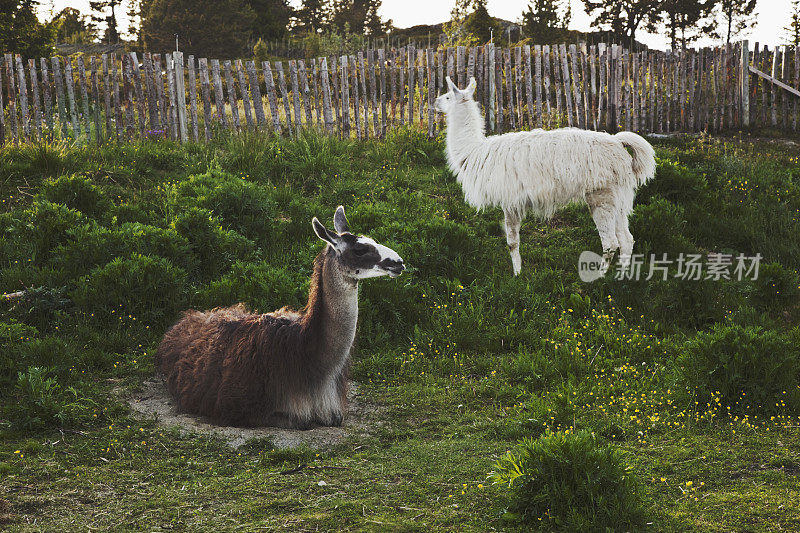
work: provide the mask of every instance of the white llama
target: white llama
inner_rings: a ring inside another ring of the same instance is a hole
[[[560,207],[574,201],[585,201],[588,205],[600,236],[603,250],[602,272],[606,273],[615,251],[620,250],[620,263],[625,267],[629,264],[634,242],[628,226],[628,218],[632,210],[636,188],[654,177],[656,168],[654,149],[644,138],[632,132],[614,134],[569,128],[546,131],[540,129],[485,137],[484,122],[473,96],[476,85],[474,77],[465,90],[459,90],[448,77],[449,92],[437,98],[434,105],[435,110],[446,114],[447,128],[446,145],[448,164],[462,186],[466,202],[479,210],[485,207],[498,206],[504,210],[506,235],[515,276],[520,273],[519,231],[522,220],[529,211],[544,219],[549,218]]]

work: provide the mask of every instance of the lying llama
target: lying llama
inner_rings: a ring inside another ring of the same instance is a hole
[[[312,222],[314,233],[328,245],[315,259],[307,306],[299,313],[286,308],[267,314],[251,314],[241,305],[203,312],[190,310],[166,332],[155,357],[156,367],[166,375],[168,388],[183,411],[206,416],[221,424],[243,426],[273,426],[306,429],[314,425],[340,425],[346,405],[347,379],[351,349],[355,336],[358,311],[358,280],[385,275],[396,277],[405,269],[403,261],[396,252],[366,237],[352,235],[349,231],[344,209],[339,206],[334,217],[335,232],[328,230],[315,217]]]
[[[632,210],[636,188],[654,177],[656,167],[653,147],[644,139],[631,131],[612,134],[568,128],[549,131],[537,130],[486,137],[478,105],[473,99],[476,84],[473,77],[465,90],[459,90],[448,77],[449,92],[435,99],[434,109],[446,114],[447,126],[446,148],[449,167],[462,185],[467,203],[478,209],[491,206],[501,207],[504,212],[506,237],[511,256],[514,275],[520,274],[521,265],[519,228],[528,210],[541,218],[549,218],[560,207],[574,201],[586,201],[600,235],[603,251],[602,273],[606,272],[615,251],[620,250],[620,262],[624,267],[629,264],[634,242],[628,226],[628,218]]]

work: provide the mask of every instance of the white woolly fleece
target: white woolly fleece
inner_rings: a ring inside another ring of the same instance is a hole
[[[607,133],[569,128],[547,131],[539,129],[527,132],[518,132],[488,137],[484,135],[483,122],[477,103],[469,98],[452,105],[448,112],[447,155],[449,166],[462,185],[466,202],[479,209],[490,206],[499,206],[506,212],[513,212],[522,217],[529,211],[542,218],[550,217],[560,207],[573,201],[585,201],[588,193],[604,190],[616,192],[618,196],[632,199],[635,189],[654,177],[656,168],[653,148],[643,137],[631,132],[623,132],[613,136]],[[633,156],[626,148],[632,148]]]

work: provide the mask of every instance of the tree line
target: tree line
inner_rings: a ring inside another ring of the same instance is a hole
[[[744,31],[756,25],[756,0],[581,0],[586,13],[592,16],[592,28],[609,32],[616,42],[633,42],[642,30],[667,37],[672,48],[685,48],[703,36],[728,43]],[[571,9],[569,0],[532,0],[522,19],[524,35],[545,36],[540,42],[546,42],[566,31],[571,19]],[[480,2],[486,0],[461,0],[465,2]]]
[[[199,56],[238,57],[251,54],[257,42],[288,38],[318,39],[337,35],[336,46],[360,45],[365,36],[397,35],[405,31],[393,28],[392,20],[383,20],[378,14],[383,0],[304,0],[297,9],[284,0],[91,0],[89,14],[68,7],[57,13],[50,12],[44,22],[36,15],[42,8],[40,0],[0,0],[0,49],[32,57],[50,54],[56,43],[86,44],[94,42],[113,44],[124,40],[142,49],[161,50],[179,49]],[[633,42],[641,31],[665,35],[673,48],[685,48],[704,36],[728,43],[756,24],[756,0],[580,0],[583,8],[592,18],[592,27],[615,42]],[[450,20],[441,25],[441,31],[450,44],[482,44],[491,41],[501,44],[516,37],[534,43],[546,43],[574,39],[576,32],[568,29],[573,15],[569,0],[531,0],[514,25],[489,15],[486,0],[455,0]],[[800,0],[794,0],[783,37],[787,44],[800,44]],[[124,34],[120,31],[119,16],[124,12],[130,23]]]

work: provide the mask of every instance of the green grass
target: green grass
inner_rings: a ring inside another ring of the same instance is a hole
[[[207,145],[154,141],[92,148],[55,144],[0,148],[0,292],[32,288],[21,301],[0,303],[0,525],[11,530],[229,530],[233,529],[459,531],[600,528],[604,494],[590,491],[596,508],[567,518],[518,512],[520,493],[488,477],[498,461],[522,441],[547,443],[582,435],[577,457],[614,458],[613,473],[624,469],[637,489],[630,525],[653,531],[783,531],[800,529],[798,265],[800,261],[800,150],[767,143],[702,138],[658,141],[658,178],[640,191],[631,221],[638,253],[761,253],[763,274],[758,281],[603,280],[587,285],[577,278],[577,257],[582,250],[600,251],[599,239],[585,206],[567,206],[547,223],[528,218],[522,229],[523,274],[513,278],[498,209],[478,213],[464,204],[462,191],[444,164],[442,139],[427,140],[423,132],[405,128],[382,140],[359,142],[309,134],[291,140],[253,133],[219,138]],[[411,268],[400,278],[369,280],[361,284],[359,328],[352,371],[368,401],[379,406],[375,425],[328,450],[274,450],[268,441],[255,441],[235,451],[215,438],[184,435],[132,417],[121,398],[153,373],[152,354],[163,333],[182,309],[245,303],[261,312],[304,303],[313,258],[322,246],[309,227],[313,215],[329,222],[337,205],[344,204],[352,228],[396,249]],[[561,481],[551,471],[535,490],[550,494]],[[302,463],[309,466],[294,474],[280,474]]]

